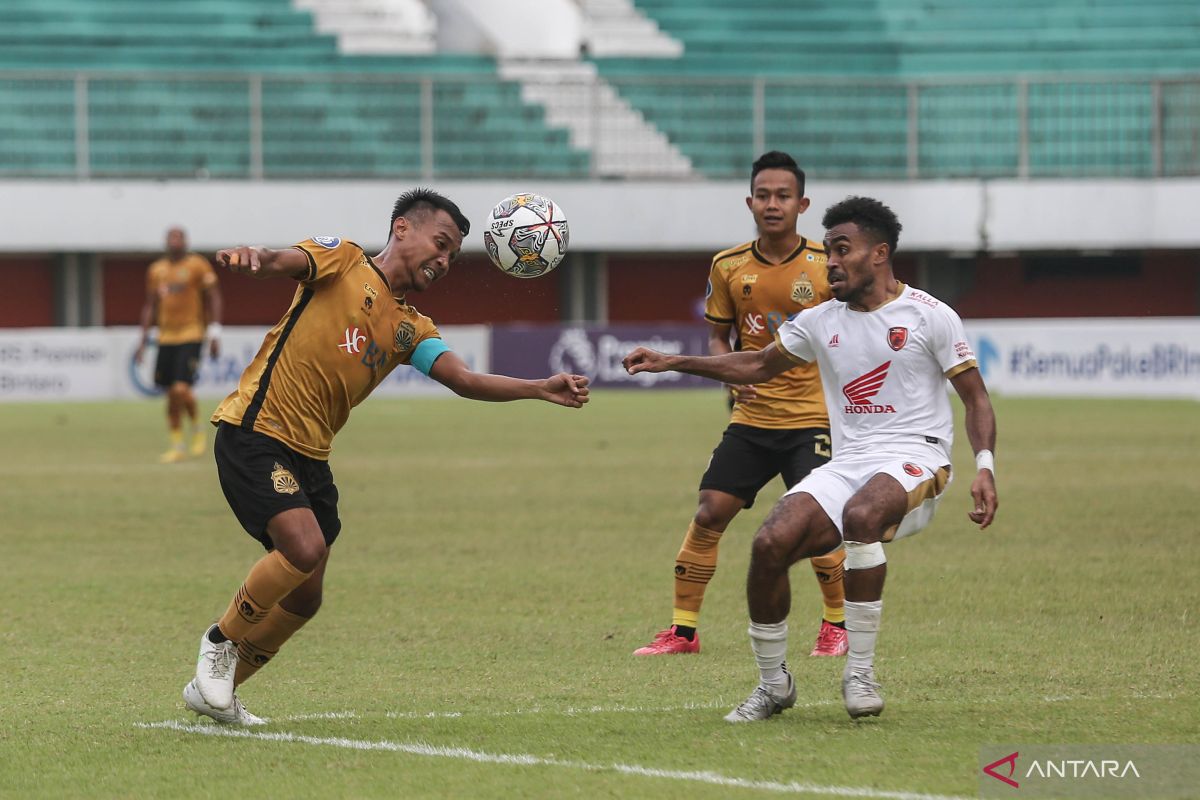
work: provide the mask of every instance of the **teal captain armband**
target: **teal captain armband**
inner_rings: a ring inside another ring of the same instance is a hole
[[[451,349],[439,338],[428,338],[419,343],[414,350],[410,360],[411,365],[427,376],[428,376],[434,364],[439,357]]]

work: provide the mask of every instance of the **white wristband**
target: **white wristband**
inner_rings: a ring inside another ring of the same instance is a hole
[[[207,339],[211,340],[220,338],[222,331],[222,325],[218,322],[210,322],[207,326],[205,335]]]
[[[984,449],[978,452],[975,456],[977,471],[985,469],[991,471],[995,476],[994,457],[992,451]]]

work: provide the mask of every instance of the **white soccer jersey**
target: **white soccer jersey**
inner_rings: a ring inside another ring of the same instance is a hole
[[[796,360],[818,362],[830,419],[835,460],[862,454],[893,453],[932,467],[950,464],[953,420],[946,384],[947,379],[976,365],[973,350],[967,341],[960,317],[946,304],[917,289],[902,286],[900,296],[869,312],[851,310],[846,303],[835,300],[804,310],[780,327],[776,337],[777,346]]]

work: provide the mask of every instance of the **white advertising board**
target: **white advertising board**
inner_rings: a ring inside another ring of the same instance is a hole
[[[1200,320],[1189,318],[1093,318],[1089,319],[1044,319],[968,321],[965,325],[989,389],[995,393],[1016,396],[1178,398],[1200,399]]]
[[[141,365],[133,363],[140,331],[132,327],[108,328],[45,328],[0,330],[0,401],[85,400],[146,397],[156,394],[152,379],[155,349],[149,348]],[[242,371],[256,353],[268,328],[262,327],[226,327],[222,336],[222,352],[216,361],[204,356],[195,387],[197,395],[207,398],[221,398],[235,389]],[[490,329],[486,326],[446,326],[439,329],[447,343],[473,370],[490,370]],[[403,396],[451,393],[409,366],[397,367],[373,394],[383,396]]]

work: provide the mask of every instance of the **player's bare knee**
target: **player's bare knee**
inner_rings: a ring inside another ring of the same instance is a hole
[[[302,572],[311,572],[319,566],[327,554],[327,547],[319,530],[315,531],[300,527],[283,528],[271,532],[272,542],[289,563]]]
[[[723,532],[736,514],[738,509],[730,508],[723,504],[702,497],[694,518],[695,524],[708,530]]]
[[[789,557],[795,546],[794,538],[781,529],[774,527],[765,526],[758,531],[753,541],[751,555],[753,563],[762,566],[767,565],[786,568],[789,564]]]
[[[846,505],[843,514],[843,531],[845,540],[863,543],[880,542],[886,527],[884,517],[878,510],[864,503]]]

